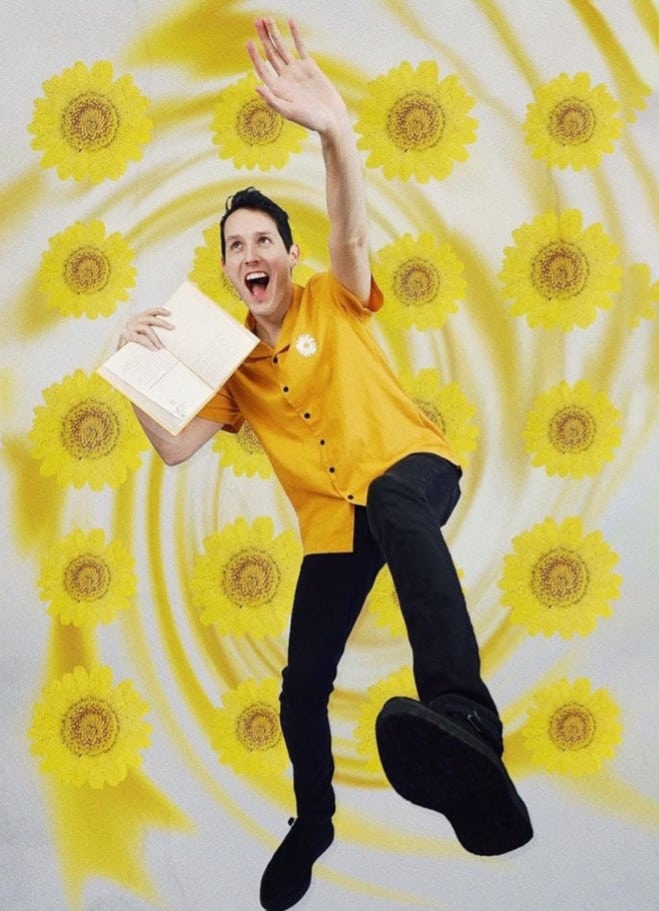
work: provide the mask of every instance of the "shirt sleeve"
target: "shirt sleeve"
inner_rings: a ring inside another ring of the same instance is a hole
[[[337,280],[331,271],[326,274],[331,297],[347,309],[362,315],[366,312],[376,312],[384,305],[384,299],[381,290],[372,276],[371,281],[370,295],[365,305],[356,296]]]
[[[241,413],[235,401],[225,385],[222,389],[220,389],[210,401],[199,411],[198,416],[224,425],[223,429],[230,432],[237,433],[244,422],[244,418]]]

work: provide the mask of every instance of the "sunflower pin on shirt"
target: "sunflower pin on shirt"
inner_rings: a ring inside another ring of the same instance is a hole
[[[316,340],[312,335],[304,333],[298,336],[295,342],[295,348],[299,354],[306,358],[312,357],[317,353],[318,347]]]

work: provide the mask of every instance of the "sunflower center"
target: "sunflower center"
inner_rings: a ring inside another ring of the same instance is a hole
[[[98,600],[106,594],[110,586],[111,576],[108,565],[99,556],[92,554],[80,554],[72,559],[65,568],[64,575],[64,587],[68,595],[78,602]]]
[[[228,562],[223,572],[222,587],[227,597],[238,606],[256,607],[272,601],[280,584],[280,571],[275,561],[268,552],[250,548],[234,555]]]
[[[570,405],[560,410],[553,415],[549,425],[549,437],[553,446],[561,453],[577,453],[587,451],[592,444],[596,434],[596,423],[591,413],[585,408],[574,405]]]
[[[274,748],[281,739],[281,731],[277,713],[272,706],[261,703],[256,703],[246,708],[237,719],[236,726],[236,734],[241,745],[250,751],[264,751]]]
[[[596,117],[591,107],[582,98],[566,98],[557,104],[550,113],[548,123],[549,132],[554,140],[561,145],[576,145],[586,143],[592,138],[596,125]]]
[[[403,151],[421,151],[434,147],[441,139],[445,126],[445,117],[443,109],[431,95],[420,92],[411,92],[396,100],[388,112],[387,121],[387,132],[394,145]]]
[[[426,260],[416,258],[412,258],[403,263],[396,271],[393,277],[393,285],[395,296],[407,307],[424,306],[430,303],[436,298],[441,282],[440,275],[431,263]]]
[[[423,414],[443,432],[441,433],[446,433],[446,425],[442,414],[439,408],[431,401],[415,398],[414,402]]]
[[[63,418],[61,434],[63,446],[74,459],[92,459],[103,458],[113,451],[118,441],[120,430],[119,421],[114,411],[105,404],[92,399],[76,403]]]
[[[111,265],[109,260],[102,250],[93,246],[84,246],[77,249],[70,254],[64,264],[64,279],[68,288],[75,294],[90,294],[98,292],[106,286],[111,274]]]
[[[567,703],[556,710],[549,720],[548,733],[553,744],[562,751],[574,751],[586,748],[592,743],[596,730],[596,721],[591,711],[584,705],[577,703]]]
[[[261,146],[275,143],[280,136],[283,126],[283,120],[280,115],[263,103],[257,100],[253,100],[244,104],[238,113],[236,120],[236,131],[245,144],[252,146]]]
[[[532,262],[532,280],[537,291],[546,299],[565,299],[576,296],[583,290],[589,275],[589,266],[588,259],[577,245],[563,241],[557,241],[549,244],[539,251]]]
[[[581,601],[589,585],[589,574],[587,565],[577,552],[561,548],[556,548],[541,556],[532,569],[531,587],[534,594],[542,604],[549,608],[573,606]]]
[[[64,138],[75,151],[96,151],[106,148],[112,144],[116,136],[120,123],[118,111],[108,96],[95,92],[86,92],[72,99],[62,113],[61,126]]]
[[[239,444],[246,453],[250,455],[264,452],[260,442],[249,423],[245,421],[242,425],[237,435],[237,440]]]
[[[88,696],[81,699],[70,706],[63,717],[61,730],[62,740],[71,753],[77,756],[97,756],[110,751],[116,742],[119,731],[119,720],[111,705],[96,697]]]

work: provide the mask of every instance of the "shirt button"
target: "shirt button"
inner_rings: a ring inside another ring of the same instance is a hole
[[[354,499],[354,495],[350,494],[346,496],[348,500],[352,500]]]
[[[273,363],[276,364],[278,363],[278,358],[279,357],[275,356],[273,358]]]
[[[305,419],[309,419],[311,416],[312,415],[308,412],[305,412],[303,416],[304,416]]]
[[[284,386],[283,388],[282,386],[282,390],[285,394],[286,393],[289,391],[289,387],[288,386]]]
[[[323,446],[326,444],[326,441],[323,439],[320,440],[320,445]]]
[[[335,472],[335,468],[334,466],[330,466],[328,470],[329,470],[330,473],[334,473]]]

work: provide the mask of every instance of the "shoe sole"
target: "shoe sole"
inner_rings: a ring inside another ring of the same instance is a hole
[[[449,821],[461,845],[471,853],[484,856],[503,854],[522,846],[532,838],[533,832],[527,810],[498,755],[478,738],[456,723],[416,701],[405,697],[395,697],[385,704],[376,721],[376,738],[381,761],[388,780],[397,793],[412,803],[442,813]]]

